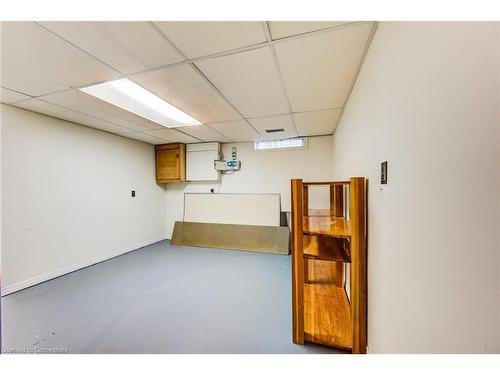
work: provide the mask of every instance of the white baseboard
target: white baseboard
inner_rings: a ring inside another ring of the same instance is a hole
[[[147,241],[145,241],[135,245],[100,258],[95,259],[82,263],[76,264],[63,268],[38,276],[1,288],[1,297],[15,292],[35,285],[49,280],[75,271],[96,264],[138,249],[166,239],[163,237]]]

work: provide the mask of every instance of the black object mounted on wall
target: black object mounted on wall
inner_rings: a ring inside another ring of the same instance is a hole
[[[388,163],[389,162],[385,161],[381,163],[381,184],[387,184],[387,177],[388,167]]]

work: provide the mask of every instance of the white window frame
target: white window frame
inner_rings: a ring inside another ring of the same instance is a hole
[[[254,144],[254,151],[259,152],[280,151],[299,150],[303,149],[307,149],[308,145],[308,138],[306,137],[295,137],[293,138],[276,139],[272,140],[265,140],[255,141]],[[295,139],[302,139],[303,141],[303,145],[299,146],[284,146],[280,147],[264,148],[257,148],[258,143],[263,142],[271,142],[284,141],[293,140]]]

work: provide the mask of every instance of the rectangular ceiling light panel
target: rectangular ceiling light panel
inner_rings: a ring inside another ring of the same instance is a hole
[[[196,125],[200,125],[201,122],[192,117],[129,79],[124,78],[79,89],[88,94],[154,122],[169,128],[176,127]]]

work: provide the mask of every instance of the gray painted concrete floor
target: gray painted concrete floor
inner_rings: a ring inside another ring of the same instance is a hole
[[[280,255],[174,246],[166,240],[115,258],[6,296],[2,298],[2,338],[3,350],[39,351],[53,348],[66,350],[72,353],[341,353],[330,348],[312,345],[299,346],[291,343],[291,304],[290,257]]]

